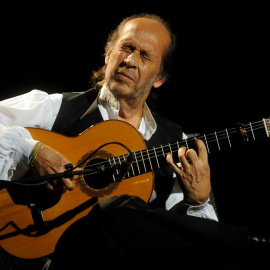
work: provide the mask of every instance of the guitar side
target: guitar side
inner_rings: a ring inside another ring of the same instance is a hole
[[[47,199],[55,202],[54,205],[50,205],[41,210],[29,205],[20,204],[12,194],[7,187],[0,191],[0,245],[9,253],[17,257],[28,259],[40,258],[49,254],[53,253],[58,240],[64,231],[74,222],[87,214],[98,201],[117,195],[127,194],[141,197],[144,201],[149,201],[153,187],[153,179],[152,172],[144,174],[121,181],[119,186],[110,194],[103,197],[91,197],[81,190],[76,182],[76,188],[72,191],[67,191],[58,198],[53,198],[51,194],[46,192],[42,195]],[[125,145],[133,152],[146,149],[145,144],[137,130],[130,125],[124,122],[116,120],[109,120],[97,124],[79,136],[75,137],[69,137],[41,129],[28,128],[33,138],[47,144],[66,156],[69,161],[76,165],[87,154],[93,151],[102,145],[112,141],[119,142]],[[115,144],[108,144],[101,150],[109,153],[115,157],[128,154],[127,150],[119,145]],[[27,188],[16,187],[17,192],[23,192],[27,197]],[[33,214],[37,215],[37,222],[33,222]]]

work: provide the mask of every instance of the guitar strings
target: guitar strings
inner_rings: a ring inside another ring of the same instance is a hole
[[[217,135],[219,140],[226,139],[228,139],[227,133],[223,131],[219,131],[221,132],[218,132],[207,135],[208,139],[207,137],[209,143],[214,142],[216,142],[216,133]],[[171,147],[180,146],[180,147],[185,145],[185,141],[194,140],[194,138],[189,138],[185,140],[180,142],[173,143],[170,145]],[[148,150],[148,152],[153,151],[152,149],[148,149],[146,150],[138,151],[133,154],[137,155],[138,152],[139,154],[139,158],[136,159],[138,160],[136,161],[141,162],[145,155],[143,153],[143,157],[141,159],[141,152],[144,152]],[[253,129],[253,130],[257,130],[265,126],[263,125],[250,129],[248,125],[246,131],[249,132]],[[238,132],[234,127],[234,129],[227,130],[229,134],[237,133]],[[108,160],[98,163],[97,162],[94,166],[106,163]],[[197,136],[196,138],[204,140],[206,139],[202,136]],[[164,146],[161,146],[156,148],[154,149],[157,150],[164,148]],[[162,150],[162,154],[157,154],[158,158],[160,156],[164,156],[164,154]],[[124,160],[126,158],[123,158],[123,162]],[[115,157],[114,160],[118,157]],[[153,158],[156,154],[153,156],[152,156]],[[114,162],[114,164],[118,164],[116,163]],[[178,149],[174,151],[176,151],[179,149],[177,148]],[[123,157],[125,157],[124,154]],[[135,163],[135,161],[132,162]],[[121,162],[118,163],[121,164]]]
[[[200,139],[204,141],[207,145],[213,142],[217,143],[217,141],[221,141],[225,139],[229,141],[230,135],[240,132],[235,128],[231,128],[224,131],[215,132],[207,135],[200,135],[196,137],[190,138],[172,143],[170,143],[165,146],[162,145],[158,147],[154,147],[150,149],[146,149],[132,153],[135,155],[135,160],[132,162],[131,167],[133,170],[133,166],[138,167],[140,162],[141,163],[147,160],[150,162],[150,167],[152,167],[151,163],[151,159],[158,160],[159,157],[165,157],[168,152],[167,150],[165,154],[164,148],[170,148],[170,153],[176,153],[180,147],[184,146],[188,146],[191,141],[193,144],[195,139]],[[88,165],[84,168],[90,168],[93,166],[100,166],[106,164],[121,165],[125,160],[127,155],[123,155],[121,156],[115,157],[90,165]],[[247,132],[252,132],[253,138],[255,141],[254,132],[255,131],[266,127],[262,120],[244,125],[244,132],[249,133]],[[269,118],[266,124],[269,125]],[[86,175],[90,175],[93,173],[85,174]],[[145,171],[147,171],[144,164]],[[140,169],[138,168],[138,169],[140,173]]]
[[[83,169],[93,168],[104,166],[109,165],[108,167],[112,169],[114,165],[118,174],[117,166],[121,164],[126,162],[127,157],[132,155],[134,159],[131,163],[130,167],[134,177],[136,174],[134,168],[138,170],[137,175],[141,173],[141,166],[143,163],[143,173],[153,171],[152,161],[155,161],[158,168],[160,168],[159,159],[161,157],[165,158],[167,153],[177,153],[178,149],[183,146],[189,147],[189,145],[194,143],[196,139],[201,139],[206,144],[208,153],[210,153],[209,148],[209,143],[215,142],[220,150],[219,141],[225,140],[229,142],[230,148],[231,146],[230,139],[232,135],[239,132],[239,130],[235,128],[227,129],[222,131],[216,132],[206,135],[205,134],[175,142],[148,149],[145,149],[132,153],[128,147],[123,144],[119,142],[110,142],[101,146],[97,148],[94,152],[95,153],[101,148],[108,144],[115,143],[120,145],[125,148],[129,153],[129,155],[125,154],[102,161],[98,163],[92,164],[87,164]],[[248,139],[247,134],[251,132],[253,140],[256,140],[254,133],[257,130],[264,128],[266,132],[267,137],[269,137],[270,129],[270,119],[268,118],[256,122],[243,125],[242,128],[240,125],[240,133],[245,138],[243,139]],[[94,171],[87,174],[85,172],[84,176],[91,175],[98,173],[95,169]],[[32,184],[21,183],[22,179],[18,183],[18,185],[34,185],[36,184]],[[130,177],[131,172],[127,171],[125,178]],[[44,183],[42,182],[36,183],[37,186]],[[146,161],[150,162],[146,166]],[[79,163],[75,168],[83,163]],[[12,183],[16,184],[16,179]]]

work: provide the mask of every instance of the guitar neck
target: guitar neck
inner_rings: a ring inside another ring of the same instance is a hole
[[[135,152],[133,154],[134,159],[131,165],[131,167],[126,177],[127,178],[149,172],[167,165],[166,160],[166,154],[171,153],[177,159],[177,153],[179,148],[185,146],[187,149],[195,147],[194,143],[196,139],[202,140],[206,146],[209,154],[215,151],[219,151],[230,148],[243,142],[255,141],[256,140],[265,137],[269,137],[270,129],[270,118],[265,118],[256,122],[245,124],[238,124],[238,127],[227,129],[220,131],[216,131],[207,135],[205,134],[166,144]],[[110,159],[110,164],[121,164],[125,161],[126,157],[124,154],[123,156]]]
[[[208,153],[209,154],[212,152],[224,150],[232,147],[241,143],[245,143],[251,141],[255,141],[262,138],[269,137],[270,123],[270,118],[266,119],[265,118],[261,120],[254,122],[250,122],[247,124],[238,123],[238,127],[227,129],[217,132],[216,131],[207,135],[205,134],[201,135],[197,137],[189,138],[185,141],[187,149],[190,148],[194,148],[194,143],[195,139],[201,139],[206,145]],[[181,145],[184,146],[184,143]]]

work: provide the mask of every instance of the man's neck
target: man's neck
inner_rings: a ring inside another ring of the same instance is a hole
[[[120,104],[120,107],[118,119],[126,122],[130,124],[136,128],[137,129],[139,128],[143,113],[143,106],[141,106],[137,108],[129,110],[122,110]]]

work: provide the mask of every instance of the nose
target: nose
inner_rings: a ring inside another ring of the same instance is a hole
[[[128,55],[124,61],[127,66],[132,67],[136,67],[137,65],[140,54],[138,51],[134,50],[133,52]]]

